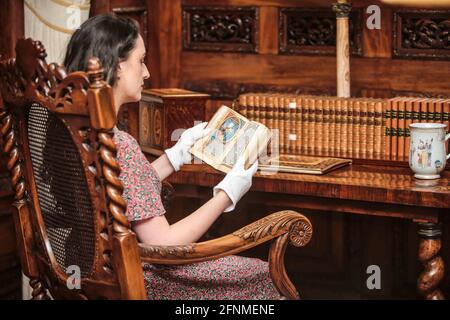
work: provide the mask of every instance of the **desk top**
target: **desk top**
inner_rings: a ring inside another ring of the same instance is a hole
[[[268,175],[262,175],[260,171],[255,175],[251,191],[266,192],[343,199],[426,207],[443,208],[450,208],[450,171],[444,171],[439,180],[419,180],[414,178],[410,168],[353,164],[322,175],[280,173]],[[188,184],[213,187],[224,177],[222,173],[204,164],[184,165],[182,170],[172,175],[168,180],[174,184]]]

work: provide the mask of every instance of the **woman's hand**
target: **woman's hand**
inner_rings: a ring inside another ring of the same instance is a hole
[[[205,128],[208,122],[204,122],[184,131],[177,143],[171,148],[164,150],[169,160],[175,171],[179,171],[182,165],[186,164],[191,162],[193,157],[189,150],[194,144],[195,142],[208,134],[210,130]]]
[[[218,185],[214,187],[213,191],[214,197],[221,189],[225,192],[231,200],[232,204],[223,211],[228,212],[234,210],[237,203],[242,197],[250,188],[252,184],[252,177],[256,172],[258,168],[258,161],[255,162],[249,169],[245,170],[244,165],[244,158],[242,157],[237,160],[237,161],[232,169]]]

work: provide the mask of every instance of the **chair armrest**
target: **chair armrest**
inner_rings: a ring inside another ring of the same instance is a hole
[[[286,210],[273,213],[230,234],[219,238],[203,242],[177,246],[158,246],[143,244],[139,244],[140,255],[142,262],[154,264],[163,264],[178,265],[211,260],[230,255],[239,253],[263,243],[284,235],[289,238],[291,244],[298,247],[305,246],[311,239],[313,230],[310,221],[303,215],[294,211]]]

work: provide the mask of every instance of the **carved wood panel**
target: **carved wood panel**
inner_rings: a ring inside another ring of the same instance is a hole
[[[293,54],[302,54],[331,55],[336,53],[336,15],[331,9],[309,8],[281,8],[279,18],[280,48],[280,53]],[[362,55],[361,36],[361,10],[357,9],[353,9],[350,15],[350,42],[352,55]]]
[[[450,59],[450,10],[399,10],[394,13],[394,56],[402,58],[428,58],[445,60]]]
[[[183,8],[183,28],[184,50],[216,51],[239,52],[257,52],[258,48],[258,34],[259,12],[257,8],[253,7],[197,7],[187,6]]]

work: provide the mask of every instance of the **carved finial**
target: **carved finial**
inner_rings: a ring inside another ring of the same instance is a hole
[[[332,7],[333,11],[336,13],[336,17],[339,18],[348,18],[352,8],[352,4],[341,1],[338,1],[338,3],[334,3]]]
[[[34,41],[34,45],[38,54],[38,57],[43,60],[44,59],[46,59],[47,55],[44,45],[39,41]]]
[[[104,70],[102,66],[101,62],[97,57],[93,57],[89,59],[87,71],[91,85],[91,87],[100,87],[104,85],[103,82],[103,76]]]

